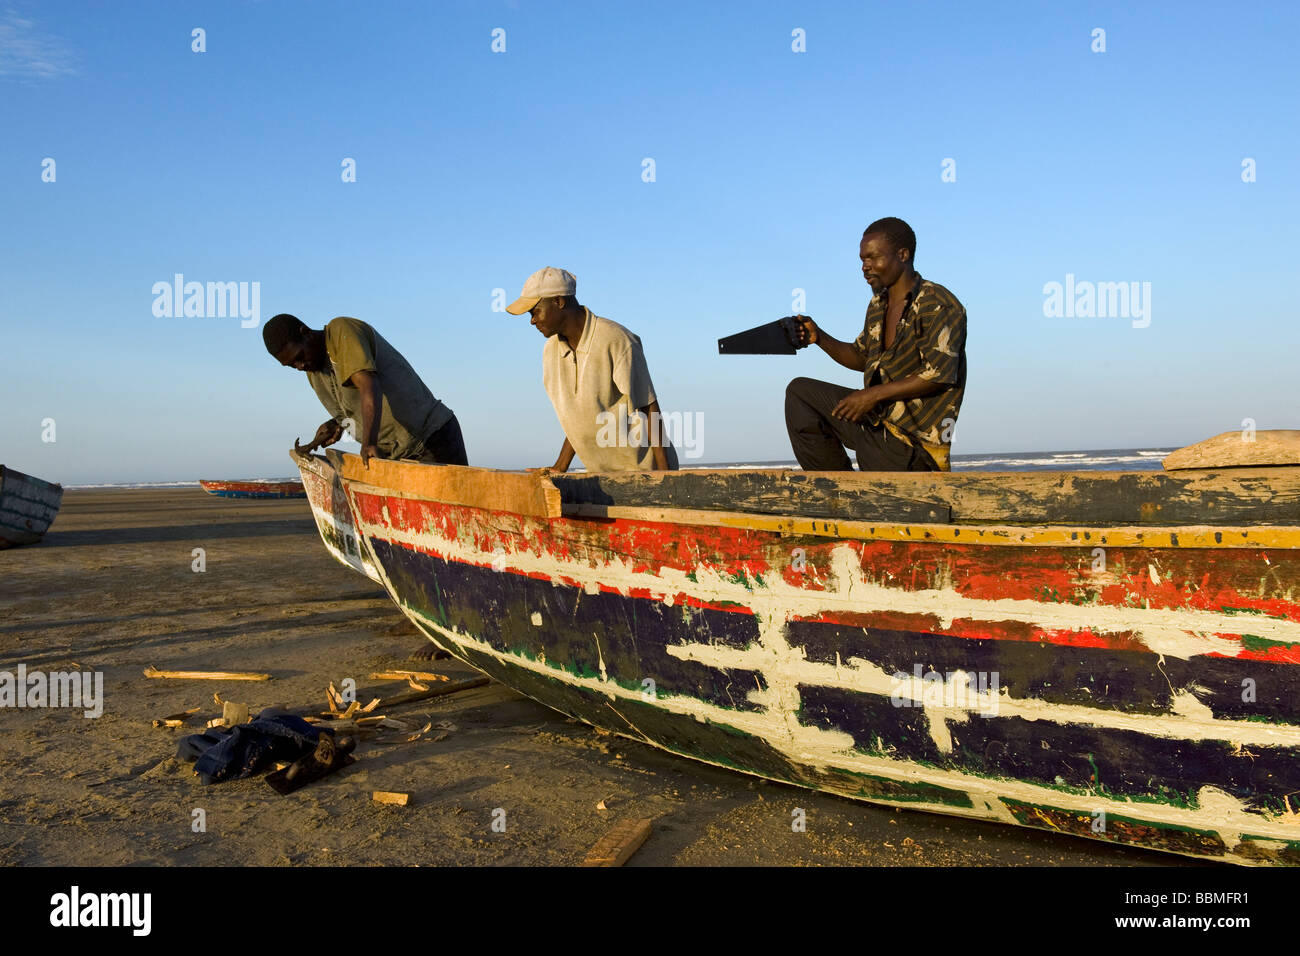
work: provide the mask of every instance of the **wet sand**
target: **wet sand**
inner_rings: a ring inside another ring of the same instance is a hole
[[[689,761],[585,726],[495,683],[388,711],[391,716],[444,725],[445,738],[383,744],[362,740],[355,765],[284,797],[258,777],[205,787],[176,753],[178,740],[221,713],[212,693],[251,706],[326,707],[326,684],[353,677],[363,701],[369,688],[393,694],[400,687],[367,679],[370,673],[390,666],[435,670],[455,678],[477,674],[457,661],[407,662],[422,639],[378,586],[331,559],[319,541],[305,500],[223,500],[193,489],[68,491],[58,518],[42,544],[0,552],[0,670],[103,671],[105,712],[95,720],[68,709],[0,709],[0,865],[575,865],[618,819],[654,817],[654,833],[628,865],[1013,865],[1134,866],[1197,865],[1195,861],[1039,832],[873,806],[768,782]],[[150,664],[161,669],[258,671],[272,674],[271,682],[150,680],[141,673]],[[155,729],[151,720],[195,707],[201,711],[186,729]],[[406,808],[376,805],[369,797],[375,788],[412,794]],[[792,831],[793,809],[806,810],[807,832]],[[192,571],[194,548],[205,550],[206,572]],[[204,810],[207,832],[192,831],[195,809]],[[496,810],[505,810],[505,833],[492,830]]]

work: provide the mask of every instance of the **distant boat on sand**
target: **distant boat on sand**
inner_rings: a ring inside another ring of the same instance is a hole
[[[38,542],[53,521],[61,505],[63,493],[62,485],[45,481],[0,465],[0,549]]]
[[[306,493],[302,481],[236,480],[206,480],[200,479],[199,484],[208,493],[219,497],[234,498],[306,498]]]

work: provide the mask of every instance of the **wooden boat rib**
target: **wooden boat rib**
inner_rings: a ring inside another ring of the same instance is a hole
[[[332,453],[356,527],[390,596],[435,644],[500,681],[564,713],[681,755],[764,777],[882,804],[961,815],[1238,863],[1300,863],[1300,468],[1168,473],[1047,473],[914,475],[714,472],[542,477],[465,468],[360,460]]]
[[[218,497],[235,498],[273,499],[286,498],[302,498],[307,496],[302,483],[297,481],[231,480],[200,480],[199,485],[208,493]]]
[[[341,563],[379,583],[380,579],[363,539],[358,535],[343,486],[335,468],[324,457],[293,451],[291,455],[302,476],[302,484],[321,538],[328,552]]]
[[[62,503],[63,487],[0,465],[0,549],[39,542],[56,516]]]

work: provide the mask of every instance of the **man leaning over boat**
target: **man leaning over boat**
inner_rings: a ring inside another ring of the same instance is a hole
[[[514,315],[531,314],[531,324],[547,338],[543,351],[543,383],[566,437],[552,470],[567,472],[576,454],[589,472],[678,469],[677,453],[666,437],[661,413],[639,337],[615,322],[596,315],[576,300],[576,276],[564,270],[548,267],[529,276],[518,299],[506,309]]]
[[[403,356],[367,323],[344,315],[333,319],[321,330],[313,330],[295,316],[278,313],[262,327],[265,347],[282,365],[304,371],[317,397],[332,417],[317,429],[312,443],[298,450],[305,451],[334,444],[344,436],[346,422],[352,421],[356,440],[361,444],[361,458],[367,466],[370,458],[411,459],[430,464],[468,464],[460,426],[454,412],[434,396]]]
[[[873,291],[861,334],[851,344],[831,337],[808,316],[798,316],[800,345],[816,344],[839,364],[864,374],[864,388],[854,389],[808,378],[796,378],[787,386],[785,416],[792,447],[802,469],[813,471],[852,470],[846,447],[856,453],[859,471],[950,471],[951,436],[962,401],[966,379],[966,313],[960,302],[944,287],[921,277],[914,269],[915,233],[903,220],[888,216],[870,224],[862,236],[859,251],[863,275]]]

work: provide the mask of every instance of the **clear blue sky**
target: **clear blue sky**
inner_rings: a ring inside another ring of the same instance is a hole
[[[459,415],[472,463],[504,468],[552,463],[563,437],[541,385],[541,336],[522,319],[491,310],[494,288],[513,299],[526,275],[547,264],[574,271],[583,303],[640,333],[663,407],[704,416],[703,461],[789,458],[782,414],[784,383],[801,374],[854,385],[855,375],[813,349],[794,357],[718,357],[716,338],[791,313],[792,288],[806,289],[806,311],[840,339],[857,334],[869,295],[857,264],[857,240],[869,220],[897,214],[918,232],[917,270],[954,291],[969,311],[969,388],[955,436],[954,453],[1172,446],[1256,422],[1260,428],[1298,427],[1296,270],[1300,180],[1296,3],[1205,4],[840,3],[71,3],[0,0],[0,388],[0,462],[65,483],[290,475],[286,449],[326,417],[302,375],[279,367],[237,318],[155,318],[152,285],[182,272],[188,281],[260,282],[261,319],[288,310],[317,328],[340,313],[370,321]],[[1122,318],[1045,318],[1043,286],[1072,274],[1080,281],[1151,283],[1150,327]],[[343,158],[356,159],[357,182],[341,182]],[[491,52],[493,28],[506,30],[506,53]],[[191,51],[193,28],[206,30],[206,53]],[[1255,159],[1257,182],[1242,182],[1242,159]],[[791,51],[793,29],[806,31],[806,53]],[[56,160],[56,182],[41,181],[44,158]],[[1093,53],[1093,28],[1105,29],[1106,52]],[[41,442],[45,418],[55,419],[57,441]],[[656,182],[641,181],[645,157],[655,159]],[[940,179],[947,158],[956,161],[956,182]]]

